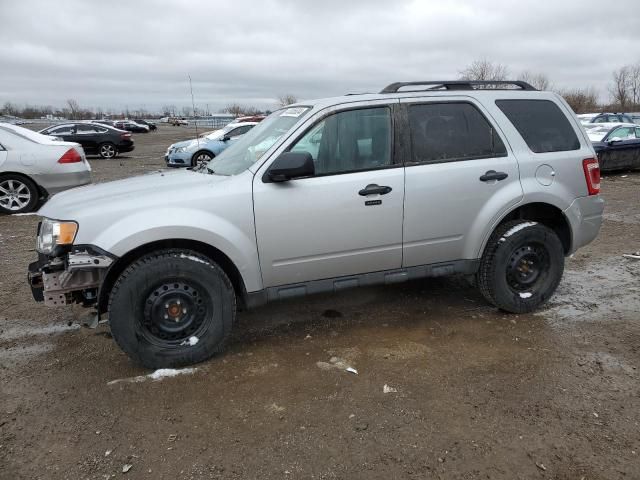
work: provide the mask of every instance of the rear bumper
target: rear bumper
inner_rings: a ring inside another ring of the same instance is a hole
[[[133,143],[129,145],[118,145],[117,148],[119,153],[121,153],[130,152],[134,150],[134,145]]]
[[[604,207],[604,199],[598,195],[576,198],[569,207],[564,212],[571,225],[572,237],[571,253],[593,241],[597,236],[600,230],[602,223]]]
[[[68,173],[59,173],[47,174],[33,175],[33,180],[40,186],[45,189],[48,194],[52,195],[61,191],[84,185],[91,183],[91,173],[89,169],[81,171]]]

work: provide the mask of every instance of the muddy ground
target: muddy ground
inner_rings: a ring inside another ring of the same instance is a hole
[[[151,373],[133,365],[111,340],[107,324],[92,330],[79,326],[82,308],[48,309],[32,300],[25,278],[26,265],[34,259],[35,216],[0,216],[0,479],[100,479],[114,477],[137,479],[286,479],[290,478],[347,479],[435,478],[452,479],[639,479],[640,473],[640,263],[621,256],[640,250],[640,172],[605,176],[606,220],[598,240],[567,261],[567,271],[558,293],[544,311],[530,315],[506,315],[487,305],[478,293],[462,279],[436,279],[289,301],[239,315],[228,353],[198,366],[195,371],[168,379],[133,378]],[[163,167],[162,154],[169,143],[187,137],[185,127],[162,127],[158,133],[135,135],[136,151],[114,161],[92,160],[95,181],[107,181]],[[343,370],[347,365],[357,369],[358,375]]]

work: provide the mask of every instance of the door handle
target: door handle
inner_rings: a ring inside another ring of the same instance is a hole
[[[380,186],[376,184],[369,184],[363,189],[358,192],[360,196],[366,196],[376,194],[385,195],[392,191],[392,188],[388,186]]]
[[[494,170],[490,170],[480,177],[479,176],[479,180],[485,182],[495,180],[500,181],[506,179],[508,176],[508,174],[504,172],[497,172]]]

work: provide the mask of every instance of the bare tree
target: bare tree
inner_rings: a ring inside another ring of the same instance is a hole
[[[591,87],[584,89],[576,89],[561,91],[558,92],[567,102],[574,111],[576,113],[590,113],[599,110],[598,101],[598,96],[595,90]]]
[[[467,80],[490,81],[502,81],[507,79],[508,75],[508,68],[501,64],[493,63],[485,59],[473,61],[468,67],[459,72],[460,80]]]
[[[640,108],[640,62],[630,67],[630,75],[629,86],[631,101],[634,110]]]
[[[525,71],[520,74],[519,79],[528,83],[538,90],[552,90],[551,84],[548,77],[543,73],[534,73],[530,71]]]
[[[4,105],[2,109],[2,113],[6,115],[16,115],[18,112],[18,108],[12,104],[13,103],[7,101]]]
[[[278,102],[281,107],[284,107],[292,104],[297,103],[298,100],[296,96],[292,94],[283,94],[285,95],[280,95],[278,98]]]
[[[231,114],[237,117],[242,115],[244,111],[244,108],[240,105],[236,103],[232,103],[234,104],[230,104],[223,108],[223,112]]]
[[[66,104],[67,105],[70,112],[70,115],[72,119],[76,119],[78,116],[80,109],[79,103],[74,99],[67,99]]]
[[[609,88],[612,100],[620,109],[624,111],[629,103],[630,99],[631,69],[629,66],[624,66],[613,72],[613,82]]]

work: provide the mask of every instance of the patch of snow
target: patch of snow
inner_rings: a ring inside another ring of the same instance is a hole
[[[397,393],[398,390],[396,388],[388,386],[386,383],[383,387],[383,393],[387,394],[390,393]]]
[[[519,294],[520,298],[526,299],[531,297],[532,295],[532,293],[530,292],[520,292]]]
[[[34,216],[39,214],[36,212],[28,212],[26,213],[20,213],[12,214],[12,216]]]
[[[191,255],[180,254],[180,258],[184,258],[200,263],[208,265],[209,263],[198,257]]]
[[[505,241],[506,238],[511,236],[521,230],[528,227],[537,225],[537,222],[524,222],[514,226],[504,233],[500,240],[501,241]]]
[[[354,368],[353,367],[349,367],[344,371],[358,375],[358,371]]]
[[[184,368],[182,369],[159,369],[149,374],[133,377],[113,380],[108,382],[107,385],[113,385],[119,383],[140,383],[148,380],[159,381],[168,378],[186,374],[193,374],[199,369],[195,368]]]
[[[190,346],[194,346],[199,342],[199,338],[196,336],[192,336],[187,340],[184,341],[180,344],[183,346],[189,345]]]

